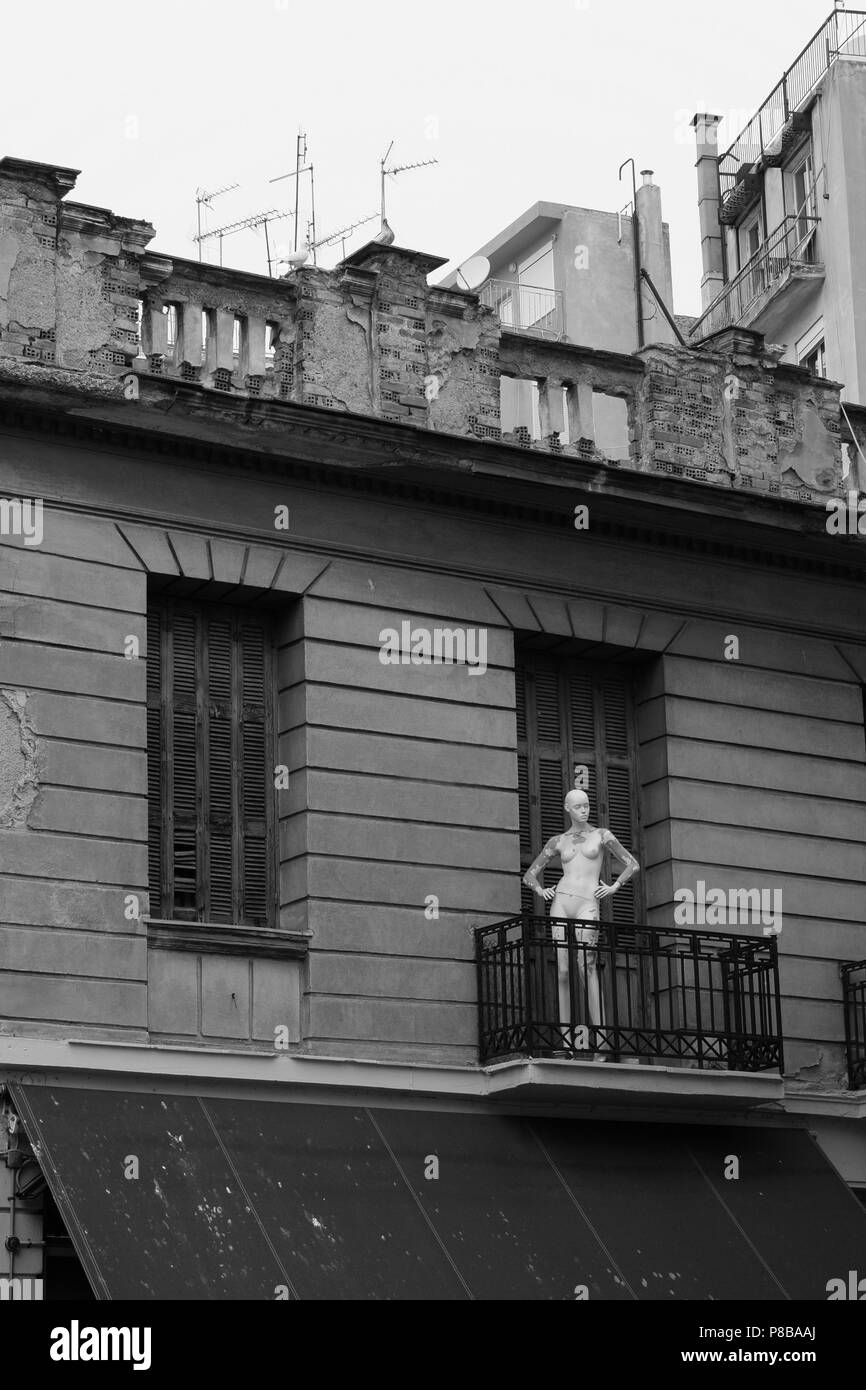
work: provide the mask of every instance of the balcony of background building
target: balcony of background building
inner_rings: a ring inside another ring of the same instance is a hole
[[[783,309],[786,314],[796,305],[799,296],[808,294],[816,280],[824,279],[824,264],[816,259],[817,229],[821,219],[802,210],[786,217],[692,326],[691,337],[696,341],[730,325],[753,328],[772,338],[776,315]]]
[[[516,1057],[564,1057],[586,1061],[595,1056],[610,1061],[631,1060],[690,1068],[748,1072],[783,1071],[783,1051],[777,944],[775,938],[602,923],[597,946],[581,940],[581,929],[599,929],[599,922],[556,922],[565,944],[555,943],[551,918],[521,915],[476,931],[480,1052],[482,1062]],[[567,985],[569,1022],[561,1017],[560,979]],[[597,971],[598,995],[593,994],[592,970]]]
[[[563,300],[562,291],[492,278],[479,290],[479,297],[482,304],[496,312],[503,327],[511,331],[533,334],[542,337],[560,341],[564,333]]]
[[[755,195],[764,169],[781,165],[804,129],[803,111],[822,79],[839,57],[866,58],[866,11],[835,9],[798,56],[734,142],[718,159],[721,190],[720,222],[734,224]]]
[[[845,1018],[845,1031],[849,1089],[854,1090],[866,1089],[866,960],[858,962],[842,963],[841,969]]]

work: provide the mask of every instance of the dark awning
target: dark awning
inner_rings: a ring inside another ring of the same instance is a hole
[[[809,1136],[801,1130],[560,1120],[348,1105],[228,1099],[27,1084],[11,1087],[22,1119],[98,1298],[274,1300],[282,1286],[299,1299],[574,1299],[583,1285],[591,1299],[826,1300],[826,1283],[864,1265],[866,1214]]]

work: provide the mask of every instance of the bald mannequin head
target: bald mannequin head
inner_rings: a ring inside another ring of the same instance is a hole
[[[576,789],[569,792],[564,803],[564,808],[571,818],[585,821],[589,815],[589,799],[584,791]]]

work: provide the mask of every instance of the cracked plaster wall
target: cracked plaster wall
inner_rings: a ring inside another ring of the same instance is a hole
[[[41,771],[36,732],[28,713],[28,698],[25,692],[19,690],[1,689],[0,694],[0,828],[17,829],[25,827],[39,792]]]

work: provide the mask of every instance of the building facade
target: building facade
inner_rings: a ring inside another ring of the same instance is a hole
[[[866,394],[866,313],[863,300],[866,271],[860,228],[863,223],[866,87],[866,11],[837,7],[787,70],[731,147],[721,152],[716,138],[720,117],[702,112],[695,117],[703,263],[703,313],[692,329],[695,340],[726,325],[750,326],[784,348],[783,361],[800,364],[842,383],[845,401],[861,402]]]
[[[441,259],[373,242],[328,271],[306,266],[281,281],[151,253],[152,226],[71,200],[76,171],[7,158],[0,162],[0,456],[3,477],[0,1049],[6,1153],[0,1209],[12,1278],[42,1280],[49,1298],[89,1284],[96,1297],[751,1298],[816,1297],[863,1259],[866,1218],[852,1192],[866,1186],[863,1026],[866,617],[857,500],[843,480],[842,446],[866,439],[866,411],[840,408],[840,386],[768,349],[759,331],[727,327],[693,349],[661,340],[619,350],[516,330],[474,292],[428,284]],[[641,873],[603,906],[601,938],[557,937],[520,880],[544,842],[566,830],[565,794],[585,788],[592,817],[638,859]],[[515,381],[538,390],[538,438],[502,411]],[[611,400],[625,419],[625,450],[610,454],[595,427]],[[600,978],[600,1007],[587,1007],[588,971]],[[556,973],[565,970],[571,1008],[557,1002]]]

